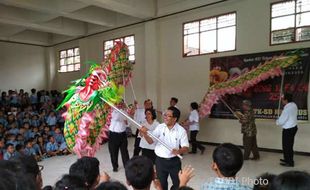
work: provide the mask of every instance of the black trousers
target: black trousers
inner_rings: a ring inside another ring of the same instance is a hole
[[[156,156],[155,152],[154,151],[154,150],[142,148],[142,156],[144,156],[150,159],[151,161],[152,159],[153,164],[155,164]]]
[[[119,151],[120,149],[123,164],[124,168],[129,159],[129,155],[127,147],[128,147],[127,135],[126,132],[118,133],[109,131],[109,140],[108,144],[110,155],[111,160],[113,168],[114,169],[118,169],[118,157]]]
[[[156,159],[155,163],[156,167],[157,176],[159,179],[163,190],[168,190],[168,184],[167,180],[169,175],[170,175],[173,185],[170,189],[172,190],[176,190],[179,189],[179,185],[180,181],[179,182],[178,174],[181,169],[181,160],[177,157],[171,158],[169,159],[161,158],[157,156]]]
[[[295,136],[297,132],[298,129],[296,125],[295,127],[287,129],[283,129],[282,134],[282,144],[284,160],[289,164],[294,164],[294,160],[293,158],[294,154],[294,150],[293,149]]]
[[[201,150],[205,149],[204,148],[201,144],[197,142],[196,138],[199,131],[197,130],[193,130],[195,131],[190,131],[190,141],[192,145],[192,152],[195,153],[197,152],[197,148]]]
[[[139,130],[137,129],[135,134],[135,138],[134,149],[133,156],[138,156],[140,154],[141,150],[140,144],[141,138],[138,138]]]

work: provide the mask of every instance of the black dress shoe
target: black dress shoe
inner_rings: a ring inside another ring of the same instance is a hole
[[[280,159],[280,161],[286,163],[286,160],[282,159]]]
[[[294,164],[284,163],[280,163],[280,165],[287,167],[294,167]]]
[[[260,160],[260,157],[252,157],[254,158],[250,158],[250,160],[256,161]]]
[[[196,152],[190,151],[189,154],[196,154]]]

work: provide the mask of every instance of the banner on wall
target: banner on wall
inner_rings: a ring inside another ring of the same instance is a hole
[[[279,98],[281,86],[281,77],[276,77],[262,82],[240,94],[224,96],[224,100],[235,110],[240,110],[241,106],[241,102],[245,99],[251,100],[255,112],[256,118],[267,119],[276,119],[278,115]],[[238,76],[254,68],[275,56],[277,56],[293,50],[285,50],[283,51],[279,51],[259,53],[213,58],[209,61],[211,62],[210,71],[213,75],[213,78],[209,81],[211,86],[215,81],[219,82],[229,80]],[[307,105],[309,80],[310,62],[310,48],[305,49],[302,49],[301,60],[297,63],[285,70],[285,74],[283,86],[283,91],[292,93],[294,102],[296,103],[299,109],[298,112],[298,120],[308,120],[308,109]],[[220,102],[212,107],[210,118],[235,118],[222,102]],[[280,113],[283,107],[281,106]],[[215,73],[216,77],[214,77]]]

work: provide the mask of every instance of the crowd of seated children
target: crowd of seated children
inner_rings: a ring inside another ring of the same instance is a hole
[[[48,92],[43,90],[36,93],[36,89],[31,89],[31,95],[22,89],[21,89],[18,94],[16,90],[10,90],[7,92],[2,92],[0,99],[0,159],[9,159],[13,157],[19,157],[23,155],[33,155],[38,160],[44,159],[56,155],[68,154],[67,147],[62,133],[63,129],[64,119],[61,115],[66,110],[64,109],[57,111],[55,109],[62,99],[61,93],[54,91]],[[54,140],[50,137],[54,137]]]

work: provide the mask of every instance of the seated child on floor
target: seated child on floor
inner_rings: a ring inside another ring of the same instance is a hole
[[[24,156],[24,145],[18,144],[17,144],[15,148],[15,154],[14,158],[19,158],[23,156]]]
[[[32,139],[28,139],[30,140],[25,141],[25,147],[24,154],[27,156],[35,156],[36,154],[32,144]]]
[[[60,152],[59,147],[57,143],[56,142],[54,137],[50,135],[49,137],[48,135],[48,141],[49,141],[46,145],[46,150],[48,155],[51,156],[55,156],[61,154],[61,150]]]
[[[53,136],[54,136],[55,140],[56,141],[58,145],[60,145],[65,141],[64,138],[63,134],[62,134],[60,129],[58,126],[56,129],[55,127],[55,132]]]
[[[9,143],[9,144],[6,145],[6,152],[4,154],[3,158],[4,160],[8,160],[13,157],[15,156],[15,150],[14,145]]]
[[[7,144],[12,144],[14,147],[18,144],[16,140],[16,135],[12,134],[8,134],[6,140],[7,138],[6,143]]]

